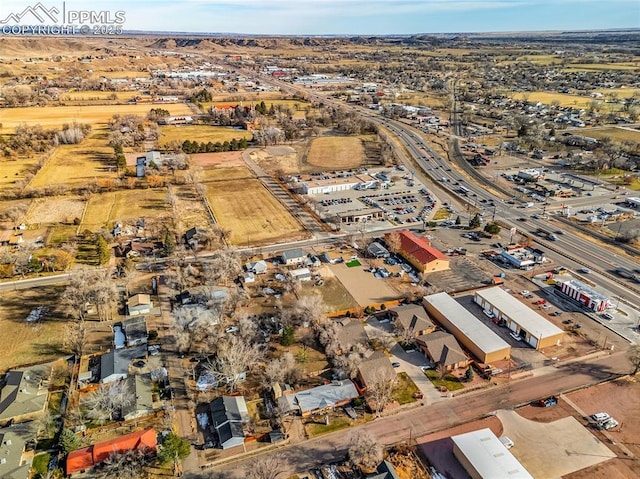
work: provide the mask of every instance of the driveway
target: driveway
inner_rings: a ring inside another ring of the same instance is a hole
[[[405,372],[412,380],[424,395],[422,402],[425,404],[431,404],[441,401],[445,398],[433,385],[419,367],[429,364],[428,359],[418,350],[410,353],[406,352],[397,342],[390,350],[391,355],[390,362],[397,362],[401,365],[395,370],[398,372]],[[375,338],[382,331],[392,333],[393,328],[390,322],[381,322],[374,318],[369,318],[365,323],[364,328],[369,338]]]

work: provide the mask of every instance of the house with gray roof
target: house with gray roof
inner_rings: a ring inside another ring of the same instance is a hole
[[[0,393],[0,425],[3,426],[12,423],[24,422],[33,419],[43,412],[47,401],[48,391],[48,381],[52,367],[48,364],[43,364],[17,370],[10,370],[5,375]]]
[[[244,444],[245,433],[244,432],[244,425],[249,422],[249,416],[245,400],[243,396],[222,396],[213,400],[210,405],[210,412],[213,425],[218,435],[222,449],[227,449]]]
[[[126,319],[122,322],[122,326],[126,340],[126,345],[129,347],[135,346],[147,343],[148,335],[146,320],[144,317],[137,317]]]
[[[129,366],[134,359],[145,358],[147,354],[147,349],[145,345],[141,345],[134,348],[118,349],[110,351],[100,356],[100,383],[107,383],[119,380],[124,379],[128,376]]]
[[[320,413],[324,411],[348,404],[351,400],[359,397],[359,393],[353,381],[349,380],[336,381],[310,389],[282,396],[278,400],[278,406],[286,413],[298,412],[303,416]]]
[[[268,268],[267,261],[261,260],[253,262],[249,262],[245,264],[245,271],[255,274],[263,274],[267,272]]]
[[[367,251],[372,257],[379,258],[385,258],[389,256],[389,251],[383,246],[378,242],[374,241],[367,246]]]
[[[5,479],[28,479],[33,455],[32,452],[26,453],[27,450],[31,450],[33,446],[29,444],[35,441],[37,430],[37,426],[36,422],[32,421],[26,423],[14,425],[10,427],[0,428],[0,478]]]
[[[134,399],[131,403],[123,408],[122,415],[124,420],[130,420],[146,416],[152,414],[154,410],[153,404],[151,378],[147,375],[129,376],[126,380],[126,386],[129,392]]]
[[[293,249],[282,252],[281,259],[283,263],[288,266],[301,264],[306,263],[307,257],[307,253],[300,249]]]

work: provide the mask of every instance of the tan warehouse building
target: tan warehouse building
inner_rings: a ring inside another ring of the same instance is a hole
[[[499,287],[493,287],[474,292],[474,301],[485,310],[493,313],[496,318],[504,320],[508,328],[537,350],[552,346],[559,345],[565,332],[556,326],[513,296]]]
[[[496,334],[447,293],[443,292],[423,297],[423,304],[430,316],[443,326],[449,332],[469,351],[482,363],[486,364],[510,358],[511,346]]]

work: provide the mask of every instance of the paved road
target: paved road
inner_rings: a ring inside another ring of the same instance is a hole
[[[528,402],[533,399],[564,392],[587,385],[602,382],[629,372],[629,365],[624,354],[619,353],[584,362],[577,361],[546,367],[533,377],[516,381],[509,384],[471,393],[437,403],[403,411],[395,415],[376,420],[362,427],[375,436],[380,443],[387,445],[412,438],[417,438],[424,435],[485,416],[501,409],[508,409]],[[288,465],[287,473],[291,474],[344,457],[351,432],[340,431],[304,443],[287,447],[282,450]],[[244,477],[241,469],[255,458],[244,461],[239,461],[214,469],[225,474],[229,479]]]
[[[71,273],[65,273],[63,274],[41,277],[0,283],[0,292],[27,289],[35,287],[49,286],[57,284],[63,284],[68,282]]]

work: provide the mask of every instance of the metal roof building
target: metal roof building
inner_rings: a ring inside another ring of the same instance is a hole
[[[476,291],[473,300],[487,311],[491,311],[497,319],[504,319],[508,328],[515,333],[520,335],[526,342],[536,349],[540,349],[559,344],[565,332],[553,324],[521,301],[499,287],[493,287]]]
[[[509,451],[488,427],[483,429],[451,437],[454,444],[454,455],[473,479],[533,479],[533,477]]]
[[[483,363],[487,364],[491,362],[510,358],[510,345],[501,338],[453,298],[446,293],[443,292],[423,297],[423,304],[430,315],[450,332],[464,346],[478,359]]]

